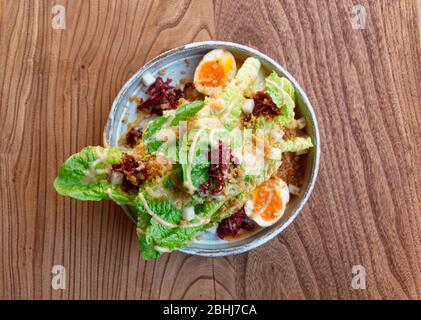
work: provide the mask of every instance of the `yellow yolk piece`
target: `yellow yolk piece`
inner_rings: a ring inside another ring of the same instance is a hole
[[[280,197],[278,193],[277,195],[272,197],[266,209],[261,215],[261,216],[265,221],[269,221],[275,219],[280,213],[281,208],[282,210],[283,204],[282,200]]]
[[[261,213],[266,208],[271,197],[271,191],[266,189],[263,187],[258,187],[253,191],[252,195],[254,207],[254,211],[257,215],[257,213]]]
[[[206,87],[217,87],[225,85],[226,78],[225,73],[223,67],[219,64],[217,60],[212,61],[207,61],[202,64],[199,71],[198,80],[200,84]]]

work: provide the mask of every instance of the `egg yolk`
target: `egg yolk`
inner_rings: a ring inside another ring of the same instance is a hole
[[[198,77],[201,84],[206,87],[217,87],[221,86],[225,84],[225,73],[223,67],[219,64],[217,60],[212,60],[204,62],[200,67],[199,75]]]
[[[264,189],[266,188],[257,187],[253,193],[253,208],[255,213],[261,213],[261,211],[265,209],[267,205],[270,200],[271,194],[270,190]]]
[[[262,219],[266,221],[269,221],[274,219],[278,216],[279,212],[283,205],[282,200],[280,195],[277,191],[273,190],[269,190],[264,188],[256,188],[255,192],[253,192],[253,198],[254,212],[259,213]]]

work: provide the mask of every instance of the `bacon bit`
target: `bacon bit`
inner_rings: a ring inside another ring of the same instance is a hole
[[[186,67],[190,66],[190,61],[187,59],[185,59],[184,62],[185,66],[188,66]]]
[[[215,158],[215,151],[209,151],[208,158],[211,163],[209,169],[208,176],[209,174],[209,180],[201,185],[198,189],[198,193],[216,195],[220,193],[224,190],[225,186],[225,182],[228,176],[228,171],[230,162],[234,167],[238,165],[238,162],[231,153],[231,148],[226,148],[223,144],[219,139],[218,146],[217,155],[217,159],[212,159],[212,154]]]
[[[147,91],[149,98],[145,101],[140,104],[137,109],[139,111],[146,111],[150,113],[154,113],[158,115],[162,115],[163,111],[177,108],[180,99],[183,98],[183,94],[182,90],[176,88],[170,85],[172,79],[168,78],[165,83],[161,77],[157,77],[156,81],[149,87]]]
[[[126,137],[126,144],[132,148],[139,144],[141,141],[143,133],[141,128],[137,128],[133,127],[127,132]]]
[[[181,69],[180,74],[184,75],[188,73],[186,72],[188,71],[182,70]]]
[[[112,165],[112,171],[124,174],[123,175],[123,179],[122,186],[123,190],[128,191],[137,187],[143,183],[144,181],[149,180],[161,174],[170,167],[165,164],[161,164],[153,155],[148,159],[141,159],[143,160],[136,159],[132,154],[123,153],[122,160],[121,164],[116,164]]]
[[[241,230],[252,231],[256,228],[257,224],[252,220],[245,214],[244,207],[231,216],[221,221],[218,225],[216,232],[219,238],[223,239],[228,236],[235,237],[239,235]]]
[[[122,159],[122,163],[112,165],[112,171],[122,173],[123,175],[123,181],[122,186],[124,190],[128,190],[138,186],[146,179],[147,164],[142,162],[138,162],[133,156],[126,153],[124,153]]]
[[[253,112],[254,117],[255,116],[270,116],[272,117],[280,114],[280,110],[273,101],[271,97],[266,93],[262,91],[257,91],[259,92],[256,92],[253,98],[255,105]]]

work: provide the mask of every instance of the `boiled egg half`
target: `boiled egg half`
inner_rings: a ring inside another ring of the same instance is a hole
[[[246,215],[257,223],[260,227],[267,227],[273,224],[279,220],[285,212],[286,206],[290,199],[288,186],[284,181],[278,178],[271,178],[254,189],[251,193],[246,203],[244,208]]]
[[[214,49],[206,54],[202,59],[195,71],[194,78],[194,83],[196,90],[203,94],[214,97],[221,93],[223,89],[235,76],[237,70],[236,66],[236,62],[233,55],[229,51],[221,49]]]

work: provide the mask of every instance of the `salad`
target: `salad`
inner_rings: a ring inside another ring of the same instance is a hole
[[[228,241],[272,225],[282,217],[291,198],[299,194],[303,179],[307,152],[313,146],[311,138],[305,132],[305,120],[296,115],[295,104],[295,90],[289,80],[273,71],[264,70],[259,60],[253,57],[239,62],[228,50],[216,49],[207,53],[196,67],[193,79],[186,79],[173,87],[171,78],[163,79],[165,71],[157,78],[147,73],[142,80],[148,99],[132,98],[137,104],[138,120],[128,126],[128,130],[121,138],[119,147],[89,146],[70,156],[60,168],[54,186],[59,194],[81,200],[99,201],[104,199],[136,208],[138,242],[142,256],[146,259],[157,259],[164,253],[187,246],[206,230],[216,233],[218,237]],[[143,126],[140,120],[145,118],[149,121]]]

